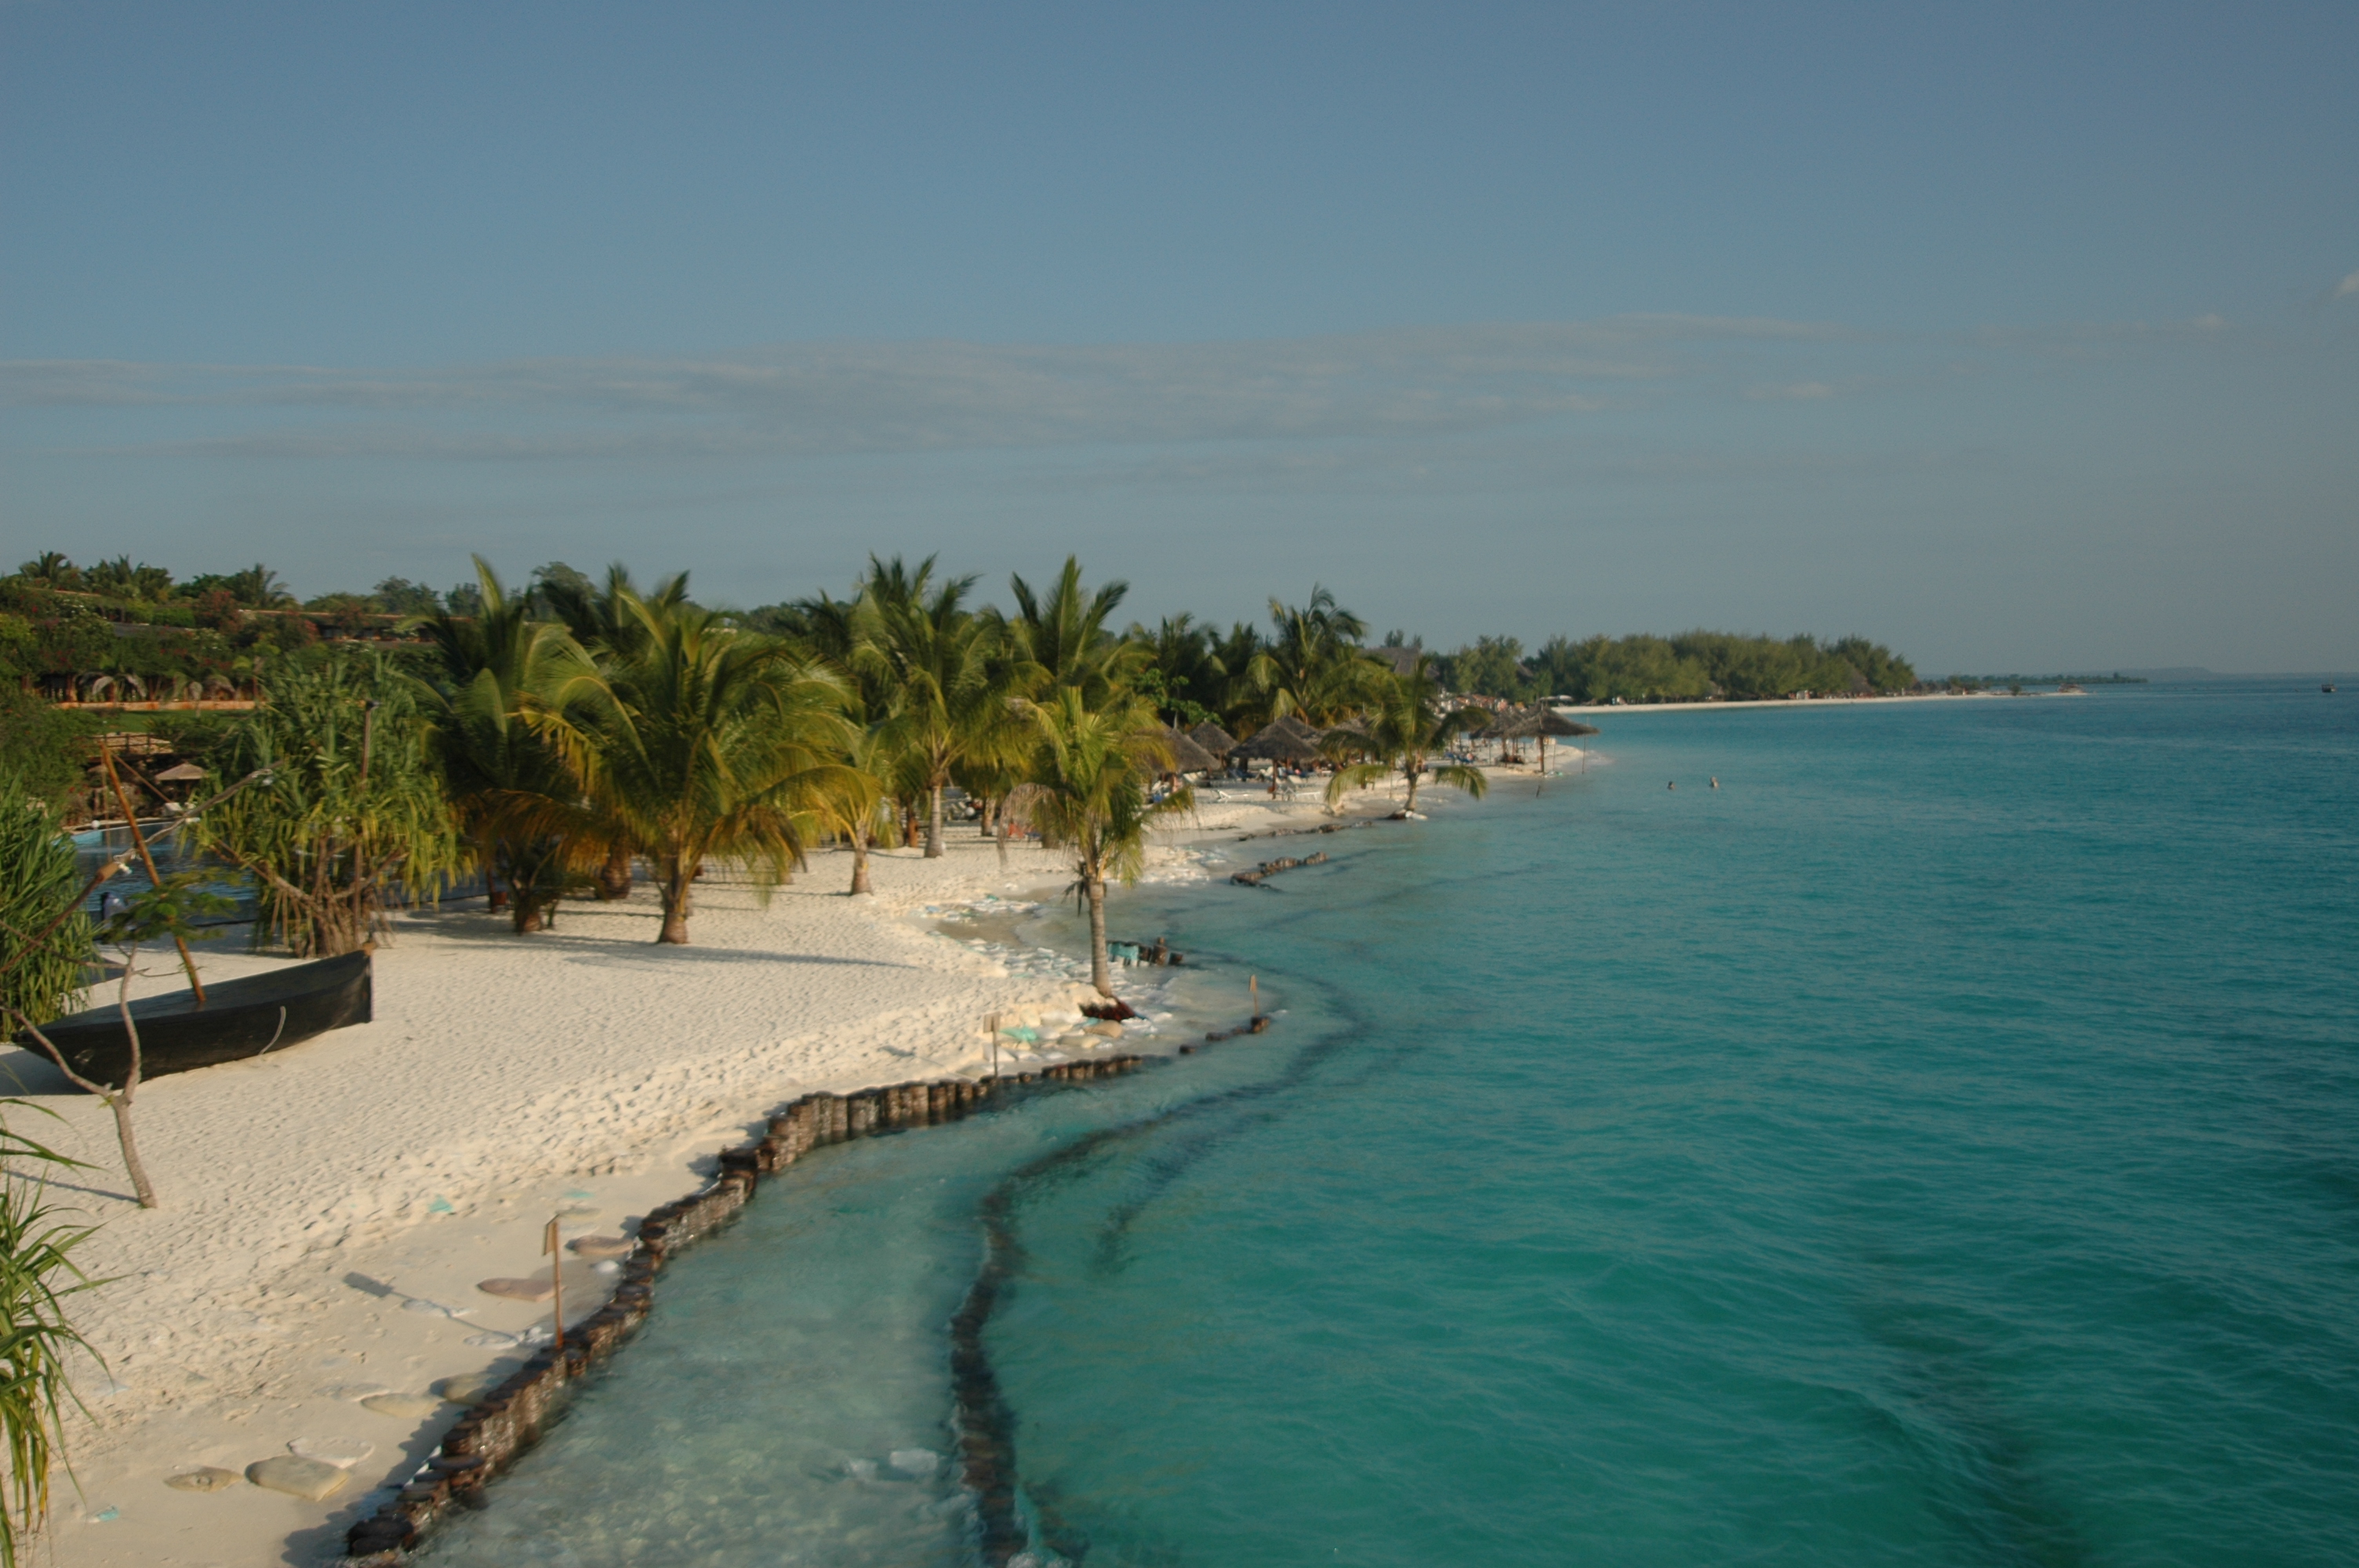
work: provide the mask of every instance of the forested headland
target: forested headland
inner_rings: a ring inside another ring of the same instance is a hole
[[[405,579],[303,598],[265,564],[184,579],[125,556],[86,566],[50,551],[0,579],[0,735],[31,788],[60,801],[82,779],[91,737],[104,729],[159,731],[180,755],[201,755],[229,733],[237,713],[266,698],[273,679],[325,667],[365,649],[427,688],[451,678],[433,627],[483,619],[489,579],[477,576],[444,590]],[[1762,636],[1697,630],[1674,635],[1551,636],[1529,651],[1515,635],[1487,635],[1451,649],[1429,649],[1407,631],[1373,639],[1364,622],[1321,589],[1297,605],[1272,599],[1266,621],[1212,623],[1184,613],[1114,630],[1125,585],[1105,585],[1090,606],[1093,633],[1119,649],[1128,689],[1181,729],[1212,720],[1242,738],[1285,712],[1327,726],[1375,709],[1375,673],[1429,682],[1437,703],[1451,697],[1513,702],[1636,703],[1887,694],[1923,688],[1907,660],[1865,637]],[[826,592],[754,609],[701,608],[678,581],[677,604],[708,615],[716,631],[772,642],[854,676],[851,625],[860,604],[913,589],[897,559],[862,578],[841,600]],[[554,627],[582,643],[595,636],[593,605],[628,585],[627,573],[601,582],[560,561],[539,567],[498,612]],[[928,592],[959,583],[956,610],[997,636],[1044,613],[1038,597],[1016,579],[1010,606],[971,603],[974,578],[929,577]]]

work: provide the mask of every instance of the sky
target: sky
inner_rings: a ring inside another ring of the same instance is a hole
[[[452,585],[479,551],[513,580],[547,560],[690,573],[703,600],[745,606],[849,586],[869,554],[939,555],[995,595],[1078,554],[1090,578],[1130,580],[1129,613],[1247,619],[1323,583],[1371,622],[1428,642],[1717,628],[1877,637],[1934,673],[2199,665],[2226,671],[2359,669],[2359,6],[1238,5],[0,4],[0,570],[40,550],[149,560],[184,575],[266,561],[306,595],[403,577]]]

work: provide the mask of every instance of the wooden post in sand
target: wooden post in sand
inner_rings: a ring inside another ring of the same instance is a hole
[[[564,1328],[561,1290],[561,1273],[562,1253],[560,1238],[560,1220],[552,1216],[545,1229],[544,1254],[551,1257],[553,1348],[560,1357],[564,1348]]]
[[[998,1051],[998,1036],[1000,1030],[1000,1016],[996,1011],[988,1016],[987,1028],[990,1036],[991,1049],[992,1078],[995,1081],[999,1076]]]

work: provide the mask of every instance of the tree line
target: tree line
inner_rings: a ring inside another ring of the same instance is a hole
[[[1772,699],[1799,696],[1854,696],[1907,692],[1920,687],[1914,668],[1887,647],[1854,634],[1823,643],[1810,635],[1780,638],[1697,630],[1675,636],[1552,637],[1528,656],[1514,636],[1485,636],[1434,659],[1440,678],[1453,690],[1525,702],[1553,697],[1585,703]]]
[[[644,864],[662,904],[658,941],[687,941],[697,872],[712,860],[743,866],[765,888],[794,873],[816,841],[850,848],[853,892],[866,891],[868,850],[887,841],[941,854],[950,792],[974,802],[983,833],[1022,821],[1073,852],[1077,891],[1092,914],[1096,982],[1105,989],[1102,904],[1107,878],[1136,874],[1152,774],[1169,771],[1174,727],[1217,723],[1240,739],[1288,717],[1331,733],[1323,753],[1358,782],[1398,771],[1411,786],[1479,715],[1445,695],[1646,701],[1898,689],[1914,682],[1909,667],[1880,644],[1691,633],[1677,638],[1552,639],[1531,656],[1505,636],[1430,656],[1399,632],[1370,649],[1366,623],[1318,586],[1299,605],[1271,600],[1266,626],[1206,624],[1187,614],[1117,626],[1125,583],[1086,584],[1073,558],[1043,584],[1010,578],[1008,608],[975,601],[978,577],[876,557],[842,599],[826,592],[741,612],[700,605],[682,573],[642,589],[619,564],[601,580],[552,562],[513,589],[479,557],[473,583],[440,595],[389,579],[414,608],[390,622],[398,640],[282,636],[249,643],[241,670],[249,712],[140,715],[216,776],[269,781],[206,813],[192,829],[207,850],[249,873],[272,933],[299,955],[350,951],[381,925],[389,897],[429,898],[462,873],[481,873],[521,935],[538,930],[563,897],[619,897]],[[85,570],[53,552],[0,583],[0,604],[69,600],[77,614],[195,606],[223,635],[249,631],[251,618],[308,614],[266,566],[184,583],[125,557]],[[0,715],[18,793],[57,803],[82,774],[97,718],[31,702],[23,658]],[[0,610],[0,652],[40,654],[58,624]],[[155,643],[120,631],[158,623],[107,620],[109,643]]]

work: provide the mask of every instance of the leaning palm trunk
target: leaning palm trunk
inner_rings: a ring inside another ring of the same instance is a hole
[[[1105,885],[1103,876],[1085,870],[1083,878],[1090,928],[1093,988],[1103,997],[1113,998],[1105,916]]]
[[[1193,799],[1184,789],[1153,805],[1146,799],[1145,784],[1171,760],[1161,721],[1149,705],[1127,694],[1114,694],[1104,708],[1092,709],[1081,690],[1066,687],[1047,700],[1020,704],[1038,734],[1030,781],[1018,788],[1010,803],[1040,828],[1044,848],[1061,847],[1072,852],[1076,892],[1090,914],[1093,985],[1102,997],[1114,997],[1105,932],[1104,902],[1109,875],[1134,883],[1143,867],[1147,829],[1156,817],[1188,809]]]

